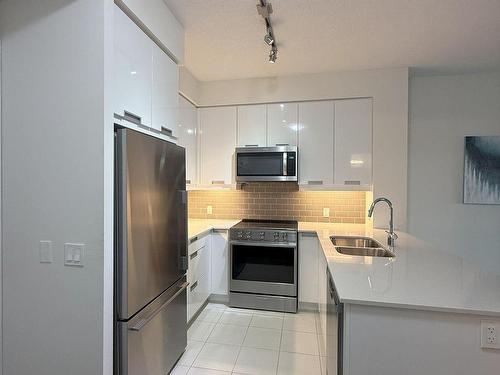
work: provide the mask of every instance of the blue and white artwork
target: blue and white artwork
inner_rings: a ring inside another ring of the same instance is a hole
[[[500,204],[500,136],[469,136],[465,138],[465,159],[464,182],[464,203],[479,204]]]

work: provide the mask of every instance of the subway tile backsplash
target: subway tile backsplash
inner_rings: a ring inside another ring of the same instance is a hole
[[[270,182],[268,183],[252,183],[244,184],[241,190],[195,190],[189,191],[188,202],[188,213],[190,218],[233,219],[245,218],[254,219],[277,219],[284,220],[289,219],[312,222],[351,223],[364,224],[366,220],[366,192],[348,191],[299,191],[296,183]],[[330,217],[323,217],[323,208],[329,208]],[[207,206],[212,206],[212,214],[207,214]]]

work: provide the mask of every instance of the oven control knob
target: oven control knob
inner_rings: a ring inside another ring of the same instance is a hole
[[[260,240],[264,240],[265,238],[265,232],[260,232],[259,234],[259,238]]]
[[[280,234],[279,233],[279,232],[274,232],[273,235],[275,241],[279,241]]]
[[[251,232],[246,232],[246,234],[245,235],[246,239],[251,239]]]
[[[238,239],[240,239],[244,236],[243,235],[242,231],[238,231],[237,234]]]
[[[283,241],[287,241],[288,234],[287,233],[283,233],[282,238]]]

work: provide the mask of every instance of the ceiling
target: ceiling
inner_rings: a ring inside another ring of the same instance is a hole
[[[271,0],[274,11],[271,17],[279,51],[277,64],[267,63],[269,48],[263,41],[265,30],[264,21],[256,12],[256,0],[164,0],[185,28],[186,34],[185,66],[197,78],[203,81],[257,77],[261,77],[396,67],[411,67],[424,74],[500,69],[500,0]]]

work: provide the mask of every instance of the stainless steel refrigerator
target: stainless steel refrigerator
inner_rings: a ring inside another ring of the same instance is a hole
[[[115,354],[115,375],[164,375],[172,368],[185,349],[187,342],[187,297],[186,293],[187,245],[187,207],[185,185],[185,149],[174,144],[130,129],[115,129]]]

